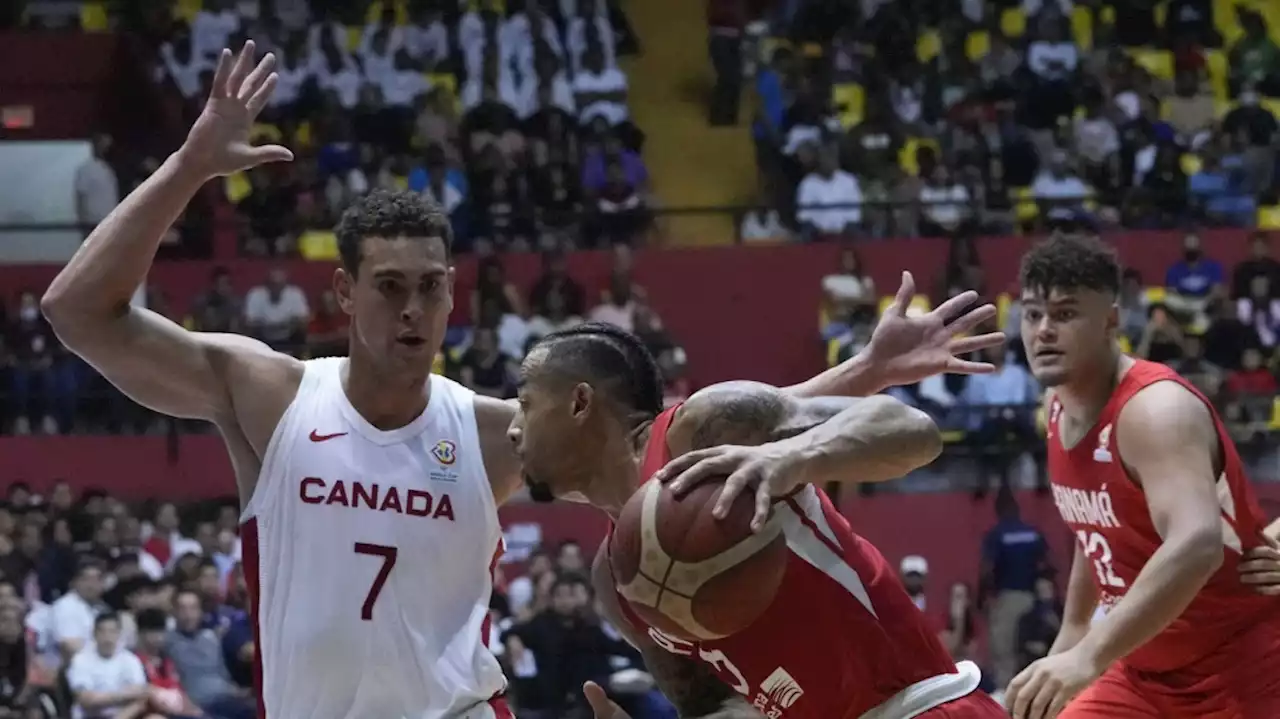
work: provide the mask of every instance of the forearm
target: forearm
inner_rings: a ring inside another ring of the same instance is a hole
[[[865,352],[861,352],[853,357],[801,383],[781,388],[784,393],[797,398],[810,398],[828,396],[867,397],[878,393],[886,388],[875,369],[865,356]]]
[[[1049,651],[1050,655],[1067,651],[1075,647],[1089,630],[1090,624],[1097,605],[1097,590],[1091,573],[1092,569],[1090,562],[1077,544],[1068,582],[1064,608],[1062,625]]]
[[[1146,564],[1123,599],[1100,621],[1090,628],[1078,646],[1095,657],[1101,666],[1107,666],[1129,654],[1162,631],[1183,612],[1221,564],[1223,551],[1220,536],[1210,532],[1202,532],[1180,539],[1166,540]]]
[[[147,687],[143,685],[119,691],[109,692],[81,691],[76,696],[76,701],[83,709],[94,710],[108,708],[122,705],[140,700],[146,695]]]
[[[713,674],[706,664],[691,657],[669,653],[656,647],[641,647],[647,669],[658,687],[677,710],[681,719],[761,719],[761,714],[749,704],[746,698],[734,691]]]
[[[161,239],[205,181],[204,177],[183,169],[177,155],[173,155],[100,223],[49,286],[43,302],[46,311],[58,317],[69,315],[98,318],[120,312],[126,307],[138,286],[144,282]]]
[[[779,443],[787,445],[786,450],[795,453],[799,460],[798,482],[821,485],[831,482],[877,482],[898,478],[934,460],[942,450],[941,435],[936,425],[926,414],[886,396],[873,396],[854,403],[825,422],[803,433]]]

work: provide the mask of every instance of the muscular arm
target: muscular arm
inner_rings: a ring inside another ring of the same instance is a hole
[[[776,442],[780,451],[795,452],[801,469],[797,482],[820,484],[835,481],[877,482],[897,478],[934,460],[943,447],[938,429],[928,416],[889,397],[848,398],[822,397],[802,400],[769,385],[751,382],[721,383],[697,392],[680,410],[667,436],[673,456],[724,444],[753,445]]]
[[[828,369],[804,382],[780,389],[785,393],[799,399],[829,397],[865,397],[873,395],[886,389],[879,374],[873,364],[867,359],[865,350],[835,366]]]
[[[127,395],[147,407],[172,416],[219,421],[232,413],[229,376],[241,356],[284,365],[287,360],[256,341],[233,335],[191,333],[152,311],[131,306],[129,301],[136,288],[144,282],[160,239],[203,183],[204,178],[183,167],[183,161],[174,154],[99,225],[49,286],[41,307],[61,341]]]
[[[1092,574],[1093,570],[1089,560],[1081,546],[1076,543],[1066,593],[1062,624],[1058,634],[1049,651],[1050,655],[1061,653],[1074,648],[1088,632],[1092,618],[1097,606],[1098,595]]]
[[[682,719],[761,719],[762,715],[749,704],[747,700],[719,679],[707,663],[690,655],[677,654],[663,649],[644,633],[637,631],[622,612],[616,593],[616,588],[608,561],[607,540],[597,553],[592,569],[593,584],[607,620],[641,653],[647,669],[657,686],[675,707]]]
[[[1120,456],[1142,487],[1153,523],[1164,542],[1152,555],[1123,599],[1085,635],[1077,647],[1087,652],[1105,667],[1136,649],[1163,630],[1180,615],[1223,562],[1224,548],[1215,483],[1218,448],[1215,426],[1205,405],[1187,390],[1172,382],[1162,382],[1143,389],[1125,405],[1117,421],[1116,434]]]
[[[489,478],[496,503],[501,505],[521,489],[523,482],[523,472],[521,462],[515,453],[513,445],[506,435],[517,408],[515,401],[496,399],[480,395],[474,397],[475,409],[486,473]]]

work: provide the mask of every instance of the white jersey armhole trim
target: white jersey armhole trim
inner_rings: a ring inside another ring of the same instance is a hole
[[[311,396],[323,381],[329,368],[329,362],[312,360],[304,363],[304,374],[293,399],[277,423],[267,446],[253,492],[245,504],[240,517],[241,524],[260,515],[264,504],[268,499],[271,488],[264,487],[281,467],[286,466],[291,455],[293,444],[287,436],[298,423],[298,418],[302,411],[300,407],[305,397]]]

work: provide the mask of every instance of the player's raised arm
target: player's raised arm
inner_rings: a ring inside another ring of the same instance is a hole
[[[592,582],[606,618],[642,655],[647,670],[654,679],[657,686],[676,708],[681,719],[763,719],[763,715],[750,705],[746,698],[720,680],[705,661],[695,655],[697,650],[692,643],[683,642],[664,648],[650,637],[637,631],[622,611],[608,558],[607,541],[596,554],[592,569]],[[594,710],[597,719],[629,719],[628,715],[608,699],[598,686],[585,688],[586,695]]]
[[[996,308],[989,303],[975,306],[979,295],[972,291],[962,292],[920,317],[909,317],[909,309],[916,292],[912,274],[904,271],[901,285],[893,301],[883,314],[867,347],[856,356],[802,383],[783,388],[784,392],[800,398],[827,396],[859,397],[872,395],[892,386],[908,385],[933,375],[944,373],[975,374],[993,372],[995,367],[989,363],[964,360],[963,355],[989,347],[1002,345],[1007,338],[1000,332],[969,336],[970,332],[997,316]]]
[[[192,334],[154,312],[130,306],[130,297],[144,281],[161,238],[205,181],[268,162],[292,159],[288,149],[276,146],[251,147],[248,140],[250,126],[275,87],[274,57],[268,54],[255,68],[253,43],[249,41],[235,59],[225,50],[220,58],[208,102],[181,149],[173,155],[99,225],[47,289],[41,307],[61,341],[132,398],[153,409],[170,415],[215,420],[229,409],[227,373],[231,359],[238,354],[269,356],[266,346],[241,336]]]
[[[763,527],[773,498],[787,495],[800,485],[850,481],[875,482],[898,478],[934,460],[943,448],[938,426],[924,413],[883,394],[866,398],[796,398],[768,384],[730,381],[697,392],[681,408],[666,435],[674,460],[654,477],[672,483],[679,494],[708,479],[729,475],[713,513],[722,518],[743,488],[753,487],[756,497],[756,513],[752,526]]]

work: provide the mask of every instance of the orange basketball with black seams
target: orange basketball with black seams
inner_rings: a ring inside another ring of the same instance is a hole
[[[777,593],[787,569],[788,549],[779,524],[772,516],[758,534],[749,529],[754,512],[754,492],[747,490],[735,499],[726,517],[718,520],[711,514],[723,487],[722,480],[703,483],[678,499],[663,485],[651,481],[642,486],[622,509],[610,541],[610,563],[618,591],[641,620],[671,636],[693,642],[727,637],[749,626],[765,612]]]

